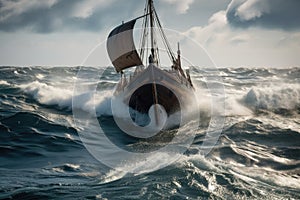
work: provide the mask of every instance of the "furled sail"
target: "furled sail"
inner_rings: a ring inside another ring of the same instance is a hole
[[[142,65],[142,61],[137,52],[134,44],[133,33],[133,28],[136,22],[136,20],[132,20],[119,26],[112,30],[110,34],[109,35],[107,42],[107,48],[108,54],[117,72],[119,72],[123,70],[124,69],[129,68],[135,66]]]

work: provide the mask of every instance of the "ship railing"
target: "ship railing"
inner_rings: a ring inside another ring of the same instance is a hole
[[[129,82],[133,81],[138,75],[144,71],[144,67],[142,66],[137,66],[135,70],[132,74],[131,73],[129,79],[130,81]]]
[[[186,87],[191,88],[193,87],[191,85],[188,79],[187,81],[187,78],[183,77],[177,70],[171,69],[173,70],[165,70],[169,72],[169,74],[172,74],[175,79],[182,84],[186,85]]]
[[[128,79],[127,79],[125,74],[123,74],[122,73],[121,78],[119,82],[116,87],[115,94],[117,94],[122,91],[124,91],[125,87],[137,77],[144,69],[142,66],[137,66],[134,72],[135,73],[130,74]]]

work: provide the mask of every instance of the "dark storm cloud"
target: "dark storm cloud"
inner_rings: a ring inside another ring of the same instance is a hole
[[[143,7],[143,3],[140,4],[135,1],[129,1],[125,4],[119,4],[113,1],[108,1],[94,0],[85,1],[79,0],[33,0],[0,0],[0,31],[13,32],[22,29],[40,33],[47,33],[65,30],[74,30],[78,29],[90,31],[98,31],[104,28],[111,27],[112,25],[120,22],[127,17],[130,18],[132,14],[139,6]],[[86,6],[92,6],[87,14],[79,12],[83,12]],[[105,2],[103,6],[101,6],[101,2]]]
[[[227,10],[227,19],[230,24],[236,27],[241,27],[243,28],[253,26],[259,26],[264,28],[268,28],[290,30],[300,29],[300,0],[232,0]]]

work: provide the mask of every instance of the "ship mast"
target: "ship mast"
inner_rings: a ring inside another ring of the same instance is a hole
[[[149,58],[149,64],[153,64],[154,63],[158,64],[155,52],[155,48],[156,40],[155,42],[154,23],[154,13],[153,0],[148,0],[148,3],[150,15],[150,25],[151,43],[151,54]],[[156,125],[159,125],[159,121],[160,121],[158,112],[158,107],[157,107],[159,102],[158,101],[157,89],[156,84],[154,80],[154,73],[152,69],[152,75],[153,81],[152,88],[154,104],[155,108],[154,106],[155,121]]]
[[[153,60],[152,60],[154,64],[157,60],[157,56],[156,58],[157,55],[155,53],[156,46],[155,45],[156,43],[155,38],[154,27],[155,29],[154,20],[154,11],[153,0],[148,0],[149,11],[150,15],[150,27],[151,43],[151,55]]]

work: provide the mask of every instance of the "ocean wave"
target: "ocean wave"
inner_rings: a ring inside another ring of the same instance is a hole
[[[33,199],[61,198],[74,199],[81,197],[90,199],[101,198],[123,198],[149,199],[174,198],[182,199],[187,198],[220,199],[224,198],[243,199],[273,199],[292,198],[299,199],[299,139],[300,132],[299,115],[299,68],[273,69],[234,68],[214,70],[191,71],[193,81],[201,85],[196,94],[200,110],[200,121],[201,125],[196,131],[196,136],[192,146],[175,162],[164,168],[164,163],[171,163],[175,155],[162,153],[145,159],[132,159],[137,162],[122,162],[114,169],[108,168],[92,157],[82,143],[77,132],[83,129],[84,120],[80,121],[76,126],[71,112],[75,106],[71,103],[75,99],[78,103],[75,108],[98,116],[98,122],[107,127],[107,137],[118,147],[131,152],[142,152],[158,148],[169,142],[167,134],[157,137],[160,143],[155,140],[147,141],[132,139],[115,127],[111,110],[114,84],[120,79],[113,70],[106,72],[102,80],[76,77],[79,68],[13,67],[0,67],[0,198]],[[201,155],[206,139],[212,139],[205,133],[210,122],[212,109],[221,110],[225,106],[225,122],[222,134],[211,152],[205,157]],[[212,104],[213,94],[207,88],[205,74],[224,78],[225,98],[217,96]],[[97,90],[92,92],[83,90],[82,94],[73,94],[74,81],[89,85],[97,84]],[[86,75],[99,73],[99,69],[95,68],[82,67],[80,71],[86,71]],[[185,133],[194,132],[188,124]],[[88,130],[93,130],[93,124],[88,124]],[[129,174],[128,171],[136,171],[136,174]],[[104,145],[98,142],[94,145]]]
[[[48,106],[54,106],[60,109],[66,109],[70,111],[74,108],[75,109],[81,109],[92,114],[96,113],[99,115],[105,115],[112,116],[111,107],[111,99],[113,91],[112,90],[102,91],[99,93],[94,93],[93,91],[89,91],[86,93],[75,95],[73,93],[73,87],[67,88],[63,88],[60,86],[55,86],[37,81],[27,84],[20,85],[19,88],[24,92],[29,95],[40,104]],[[72,101],[80,102],[73,107]]]
[[[246,105],[252,109],[257,110],[266,110],[274,112],[278,114],[284,114],[282,115],[290,114],[295,112],[299,114],[300,112],[300,84],[282,84],[280,85],[275,85],[267,87],[254,87],[244,96],[242,100]]]
[[[6,81],[4,80],[0,80],[0,85],[7,86],[11,85]]]
[[[46,105],[56,105],[60,107],[61,108],[66,108],[71,109],[72,101],[72,90],[60,88],[45,83],[37,82],[39,81],[35,81],[33,82],[28,84],[20,85],[19,87],[26,93],[32,95],[34,99],[38,101],[40,103]]]
[[[20,112],[7,117],[0,120],[0,128],[1,132],[0,139],[0,146],[7,152],[1,156],[12,158],[12,157],[31,156],[38,156],[47,155],[47,152],[59,152],[68,151],[71,147],[76,148],[81,148],[81,143],[78,137],[77,132],[74,128],[68,127],[52,122],[37,114],[30,113],[26,112]]]

